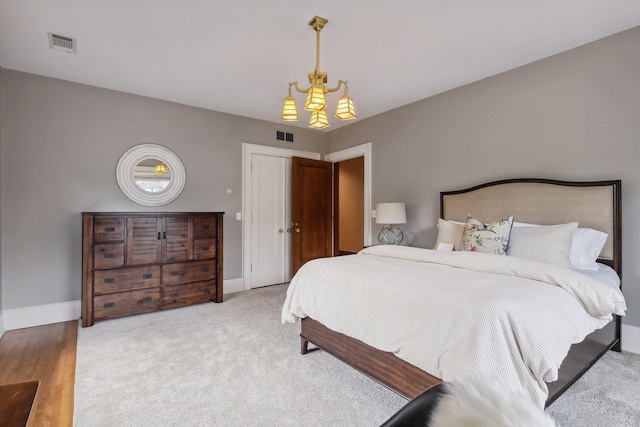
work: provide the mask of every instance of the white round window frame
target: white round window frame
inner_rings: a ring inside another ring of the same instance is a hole
[[[144,206],[160,206],[168,204],[177,198],[183,190],[186,182],[186,173],[183,165],[181,161],[175,153],[165,147],[154,144],[141,144],[130,149],[124,153],[118,162],[116,170],[116,179],[123,193],[133,201]],[[162,161],[168,166],[171,173],[171,178],[167,187],[160,192],[154,193],[146,192],[137,185],[134,178],[134,169],[137,164],[146,159],[157,159]]]

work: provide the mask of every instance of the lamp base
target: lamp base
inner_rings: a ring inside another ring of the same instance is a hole
[[[384,225],[378,235],[378,241],[383,244],[398,245],[403,241],[403,233],[397,225]]]

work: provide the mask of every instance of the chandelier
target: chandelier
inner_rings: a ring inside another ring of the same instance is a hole
[[[348,81],[338,80],[338,85],[334,88],[328,88],[324,85],[327,83],[327,72],[320,72],[320,33],[324,26],[327,24],[328,20],[316,15],[308,24],[316,31],[316,66],[314,72],[308,73],[308,78],[311,85],[308,89],[300,88],[297,81],[289,82],[289,95],[285,99],[282,114],[282,121],[298,121],[298,115],[295,100],[291,93],[292,85],[299,93],[306,93],[307,96],[304,109],[311,112],[311,116],[309,127],[316,129],[322,129],[329,126],[326,110],[326,105],[325,94],[331,92],[337,92],[344,84],[344,93],[338,101],[338,105],[335,115],[339,120],[348,120],[356,118],[353,100],[348,96]]]
[[[157,174],[164,174],[169,172],[168,166],[164,163],[162,161],[158,161],[158,162],[154,170],[154,173]]]

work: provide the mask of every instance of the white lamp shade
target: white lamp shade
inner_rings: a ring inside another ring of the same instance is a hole
[[[402,224],[406,223],[406,216],[405,203],[399,202],[392,203],[378,203],[376,209],[377,213],[376,218],[376,224]]]

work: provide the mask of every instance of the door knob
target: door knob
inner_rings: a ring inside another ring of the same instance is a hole
[[[300,232],[300,228],[295,228],[295,232],[299,233]]]
[[[278,231],[279,233],[283,233],[285,231],[283,229],[279,229]]]

